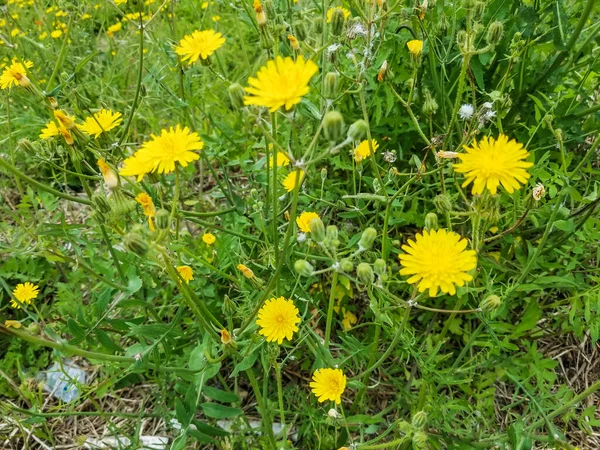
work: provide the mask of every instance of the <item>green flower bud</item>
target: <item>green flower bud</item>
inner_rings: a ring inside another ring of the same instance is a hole
[[[438,109],[438,105],[434,98],[431,95],[429,91],[426,91],[423,105],[422,109],[424,114],[429,115],[435,114]]]
[[[375,261],[374,266],[374,270],[377,275],[382,276],[380,275],[385,275],[387,271],[387,267],[386,263],[383,259],[379,258]]]
[[[339,112],[335,111],[329,111],[325,116],[323,120],[323,128],[325,136],[329,141],[334,142],[339,141],[342,136],[344,125],[344,121],[343,117]]]
[[[363,231],[361,238],[359,242],[359,248],[363,250],[370,250],[372,247],[375,240],[377,236],[377,232],[372,226]]]
[[[134,232],[130,232],[125,236],[124,241],[125,248],[129,251],[134,253],[140,256],[144,256],[148,252],[149,246],[145,240],[142,235]]]
[[[423,411],[418,411],[412,418],[412,424],[414,428],[419,430],[425,427],[425,426],[427,422],[427,414]]]
[[[340,267],[342,270],[343,271],[347,273],[351,273],[353,271],[354,267],[354,265],[350,259],[346,258],[345,258],[340,261]]]
[[[323,21],[321,17],[318,17],[314,20],[315,34],[320,36],[323,30]]]
[[[496,310],[502,305],[502,301],[500,297],[496,295],[490,295],[483,300],[481,301],[479,306],[482,311],[485,312],[492,312]]]
[[[294,264],[294,268],[297,273],[301,276],[305,277],[309,277],[313,275],[314,271],[314,269],[310,263],[308,261],[304,260],[297,260]]]
[[[338,239],[338,230],[337,226],[333,225],[331,225],[326,227],[326,236],[329,241],[333,241]]]
[[[486,38],[488,44],[493,45],[497,44],[501,39],[503,35],[504,29],[502,22],[496,21],[489,26]]]
[[[230,299],[228,295],[224,295],[223,303],[222,306],[222,310],[225,316],[229,316],[230,317],[236,314],[238,308],[234,301]]]
[[[344,12],[339,8],[335,8],[332,13],[331,20],[331,31],[334,36],[338,36],[341,35],[344,29],[345,21],[345,17]]]
[[[115,188],[112,192],[112,198],[114,202],[114,211],[117,216],[126,216],[130,213],[135,210],[136,206],[136,202],[126,196],[120,188]]]
[[[325,167],[323,167],[320,172],[321,177],[322,181],[325,181],[327,178],[327,168]]]
[[[356,121],[349,127],[347,135],[348,138],[355,142],[360,141],[365,137],[369,128],[367,122],[361,119]]]
[[[18,141],[17,145],[19,149],[20,150],[24,151],[32,155],[35,155],[35,150],[36,150],[33,144],[30,140],[26,139],[22,139]]]
[[[323,96],[327,99],[333,99],[337,97],[339,85],[339,74],[335,72],[329,72],[325,75]]]
[[[94,207],[99,213],[103,214],[107,214],[111,211],[111,207],[108,201],[104,195],[98,194],[94,194],[91,199],[92,203]]]
[[[297,21],[293,24],[293,28],[296,38],[301,41],[305,41],[307,37],[307,29],[303,21]]]
[[[356,273],[359,280],[362,284],[368,285],[372,285],[374,281],[374,273],[372,267],[367,263],[360,263],[356,269]]]
[[[438,194],[433,200],[434,205],[439,214],[444,214],[453,210],[452,201],[451,203],[450,197],[445,194]]]
[[[314,218],[309,222],[309,226],[311,237],[315,242],[320,243],[324,241],[326,237],[324,224],[320,218]]]
[[[479,1],[477,2],[476,2],[473,8],[473,17],[475,20],[479,20],[483,15],[485,11],[485,7],[486,5],[484,1]]]
[[[476,7],[477,3],[479,3],[479,1],[477,0],[463,0],[463,5],[466,9],[470,9]]]
[[[245,92],[243,87],[238,83],[232,83],[228,89],[228,93],[231,104],[234,109],[240,109],[244,107],[244,98]]]
[[[165,230],[170,228],[170,212],[165,209],[160,209],[156,212],[155,219],[156,226],[158,230]]]
[[[438,218],[436,214],[434,213],[428,213],[425,218],[425,229],[428,231],[437,230],[438,228]]]
[[[422,431],[416,431],[413,436],[412,441],[414,445],[417,449],[422,449],[426,448],[428,437],[426,433]]]

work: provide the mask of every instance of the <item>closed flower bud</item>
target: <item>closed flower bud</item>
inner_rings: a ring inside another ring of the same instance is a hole
[[[339,8],[335,8],[332,13],[331,18],[331,31],[334,36],[338,36],[341,35],[344,29],[345,21],[345,15],[343,10]]]
[[[412,418],[412,424],[414,428],[419,430],[424,428],[427,422],[427,414],[423,411],[418,411]]]
[[[500,297],[496,295],[490,295],[483,300],[481,301],[479,306],[482,311],[487,312],[492,312],[496,310],[502,305],[502,301]]]
[[[347,135],[349,139],[356,142],[362,140],[366,135],[369,127],[365,120],[360,119],[356,121],[349,127]]]
[[[22,139],[18,141],[18,148],[32,155],[35,155],[36,153],[35,149],[32,142],[30,140],[26,139]]]
[[[363,231],[361,238],[359,242],[359,248],[362,250],[370,250],[372,247],[375,240],[377,236],[377,232],[372,226]]]
[[[453,206],[451,200],[449,196],[445,194],[439,194],[434,198],[433,202],[436,209],[440,214],[444,214],[448,212],[452,211]]]
[[[387,271],[387,266],[385,260],[379,258],[375,261],[374,266],[374,271],[377,275],[382,276],[380,275],[385,275]]]
[[[114,201],[114,212],[119,216],[125,216],[135,210],[136,206],[136,202],[129,198],[125,196],[125,195],[120,188],[117,188],[112,191],[112,198]]]
[[[131,232],[126,235],[124,239],[124,243],[125,247],[128,251],[132,252],[140,256],[144,256],[148,251],[149,247],[143,236],[135,232]]]
[[[422,431],[416,431],[412,437],[412,441],[414,445],[417,449],[422,449],[426,448],[428,437],[426,433]]]
[[[311,237],[315,242],[320,243],[324,241],[326,236],[324,224],[320,218],[314,218],[309,222],[309,226]]]
[[[294,265],[294,269],[299,275],[304,277],[308,277],[312,276],[314,272],[314,268],[312,266],[308,261],[304,260],[297,260]]]
[[[104,195],[98,194],[94,194],[91,199],[93,205],[96,210],[102,214],[107,214],[111,211],[111,207],[108,201]]]
[[[489,26],[486,38],[488,44],[493,45],[497,44],[501,39],[503,35],[504,29],[502,22],[496,21],[489,25]]]
[[[479,1],[477,0],[463,0],[463,5],[466,9],[470,9],[475,7]]]
[[[342,136],[344,125],[344,121],[343,117],[339,112],[335,111],[329,111],[325,116],[323,122],[323,128],[325,136],[329,141],[334,142],[339,141]]]
[[[244,107],[244,98],[245,92],[243,87],[238,83],[232,83],[228,89],[228,93],[232,107],[235,109],[240,109]]]
[[[327,99],[334,99],[337,97],[339,85],[339,74],[336,72],[328,72],[325,76],[324,85],[324,89],[323,96]]]
[[[372,285],[374,281],[374,273],[372,267],[367,263],[360,263],[356,269],[356,273],[359,280],[362,284],[368,285]]]
[[[238,308],[234,301],[229,298],[229,296],[225,295],[223,301],[222,309],[223,313],[227,316],[231,316],[235,314],[237,312]]]
[[[319,35],[322,33],[323,27],[323,21],[321,17],[319,17],[314,20],[315,32],[315,34]]]
[[[164,209],[160,209],[156,212],[155,216],[155,220],[156,228],[159,230],[166,230],[170,228],[170,212]]]
[[[337,226],[333,225],[331,225],[326,227],[326,236],[328,240],[333,241],[338,239],[338,230]]]
[[[307,30],[305,25],[302,21],[298,21],[293,24],[293,29],[297,38],[301,41],[302,41],[306,40],[307,36]]]
[[[435,114],[438,109],[438,104],[428,91],[426,92],[425,93],[425,97],[422,109],[424,114],[429,115]]]
[[[343,271],[347,273],[351,273],[353,271],[354,267],[354,265],[350,259],[346,258],[345,258],[340,261],[340,267],[342,270]]]
[[[438,219],[437,214],[433,213],[428,213],[425,218],[425,228],[427,231],[436,230],[438,229]]]
[[[320,172],[321,177],[322,181],[325,181],[327,178],[327,168],[325,167],[323,167]]]

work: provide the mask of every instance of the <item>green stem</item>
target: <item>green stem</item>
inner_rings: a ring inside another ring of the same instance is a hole
[[[327,315],[326,327],[324,345],[326,349],[329,349],[331,330],[334,309],[335,299],[335,290],[337,286],[338,276],[338,272],[334,270],[331,286]]]
[[[276,446],[276,442],[272,427],[272,423],[270,414],[268,409],[266,408],[264,400],[262,395],[255,375],[251,367],[246,372],[253,390],[261,415],[262,419],[263,431],[267,436],[271,444],[272,449],[278,448]]]
[[[407,439],[406,437],[402,437],[388,442],[377,444],[369,444],[357,445],[357,449],[365,450],[369,450],[384,449],[388,450],[397,446],[403,443]]]
[[[286,425],[285,416],[285,412],[283,400],[282,377],[281,370],[281,366],[279,363],[276,368],[277,387],[278,393],[278,400],[280,412],[280,420],[283,427],[285,430],[285,423]]]

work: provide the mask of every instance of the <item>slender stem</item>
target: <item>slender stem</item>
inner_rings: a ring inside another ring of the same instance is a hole
[[[357,449],[365,450],[390,449],[395,447],[403,443],[407,439],[406,437],[402,437],[388,442],[377,444],[367,444],[357,445]]]
[[[285,412],[283,400],[282,378],[281,369],[282,369],[281,364],[277,364],[276,369],[277,388],[278,392],[278,400],[280,412],[280,420],[283,427],[285,430],[285,423],[286,425],[285,416]]]
[[[530,211],[530,209],[526,209],[523,215],[509,228],[498,234],[494,236],[492,236],[483,240],[483,243],[487,243],[492,242],[510,233],[521,225],[527,216]]]
[[[325,336],[324,345],[326,349],[329,349],[332,322],[334,309],[335,299],[335,290],[337,286],[338,276],[338,272],[334,271],[332,280],[328,306]]]
[[[270,413],[266,406],[257,381],[256,377],[251,367],[245,371],[248,377],[254,393],[263,421],[263,431],[267,436],[271,444],[273,450],[276,448],[276,442],[272,427],[272,425]]]

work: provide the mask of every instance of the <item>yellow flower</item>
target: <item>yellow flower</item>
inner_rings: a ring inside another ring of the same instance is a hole
[[[283,187],[289,192],[293,191],[295,189],[296,185],[300,186],[304,178],[305,173],[301,170],[297,170],[293,172],[290,172],[282,182]]]
[[[63,33],[63,31],[59,29],[58,29],[51,32],[50,35],[52,38],[57,39],[61,37]]]
[[[48,33],[47,32],[43,32],[39,35],[39,39],[42,40],[46,39],[48,35]]]
[[[335,10],[340,10],[342,11],[344,15],[344,19],[347,19],[351,15],[350,11],[345,8],[341,7],[331,7],[327,12],[327,23],[331,23],[333,14]]]
[[[343,315],[342,324],[344,328],[345,332],[352,328],[353,325],[357,323],[357,319],[356,315],[351,312],[346,310],[344,308],[342,309]]]
[[[418,292],[429,290],[429,297],[435,297],[440,290],[453,296],[456,292],[456,286],[461,286],[474,278],[467,272],[476,268],[477,260],[475,251],[466,249],[468,241],[456,233],[442,229],[429,231],[425,230],[415,236],[416,242],[409,239],[407,244],[401,247],[407,253],[399,255],[401,267],[400,275],[411,275],[407,282],[411,284],[418,283]]]
[[[82,125],[79,126],[82,131],[87,134],[96,138],[104,132],[110,131],[122,123],[122,114],[119,112],[114,112],[111,110],[102,109],[91,116],[93,117],[87,117]]]
[[[206,1],[202,3],[201,7],[202,9],[206,9],[209,5],[209,3],[210,2]]]
[[[71,134],[62,124],[58,124],[52,120],[47,123],[45,128],[41,131],[40,138],[46,140],[51,138],[55,136],[62,135],[67,143],[71,146],[74,142]]]
[[[175,171],[175,163],[179,163],[182,167],[186,167],[189,162],[199,159],[199,155],[193,151],[202,149],[204,145],[197,133],[193,132],[187,127],[181,128],[178,124],[175,128],[171,127],[167,130],[163,129],[160,136],[151,135],[152,139],[144,143],[138,151],[132,156],[124,160],[120,174],[126,176],[137,176],[139,182],[145,174],[152,172],[165,173],[169,173]]]
[[[59,121],[62,126],[68,130],[70,130],[76,127],[75,121],[75,117],[67,115],[65,112],[59,109],[55,109],[57,110],[54,110],[54,117]]]
[[[115,4],[117,5],[126,4],[127,2],[127,0],[114,0]]]
[[[370,146],[368,140],[363,140],[356,148],[353,153],[355,161],[359,162],[366,158],[367,158],[371,155],[371,151]],[[372,138],[371,143],[373,149],[373,153],[377,152],[378,146],[378,142]]]
[[[232,339],[230,334],[226,329],[222,329],[220,332],[221,336],[221,340],[222,344],[227,345],[231,343]]]
[[[190,281],[193,280],[193,273],[192,268],[186,265],[182,265],[184,266],[179,266],[176,268],[179,273],[184,281],[189,284]]]
[[[409,51],[412,55],[417,56],[422,52],[423,46],[423,41],[421,40],[416,40],[416,39],[407,42],[407,46],[409,50]]]
[[[296,37],[292,35],[288,35],[288,39],[290,43],[290,44],[294,50],[299,50],[300,48],[299,43]]]
[[[3,89],[8,89],[14,86],[21,85],[19,86],[25,87],[29,86],[30,82],[26,75],[28,69],[34,66],[31,61],[24,61],[23,63],[13,60],[11,65],[5,68],[0,78],[0,87]]]
[[[107,35],[111,37],[113,37],[114,34],[122,29],[122,22],[117,22],[117,23],[111,26],[107,29]]]
[[[310,221],[314,219],[319,218],[319,214],[312,212],[302,212],[296,219],[296,223],[298,227],[301,231],[305,233],[309,233],[310,231],[310,226],[309,228]]]
[[[6,320],[4,324],[5,327],[8,328],[12,327],[17,329],[22,327],[22,325],[19,321],[13,320]]]
[[[204,243],[210,246],[216,242],[216,238],[213,234],[209,233],[205,233],[204,235],[203,233],[202,239]]]
[[[291,340],[294,332],[298,331],[298,323],[300,322],[299,311],[295,306],[292,300],[287,299],[283,297],[268,299],[258,312],[258,318],[256,322],[261,328],[258,333],[265,336],[267,342],[276,342],[281,345],[284,339]]]
[[[497,189],[500,183],[509,194],[520,188],[520,184],[525,184],[530,176],[526,169],[533,166],[532,162],[525,161],[529,154],[523,145],[514,140],[509,140],[507,136],[500,134],[497,140],[490,137],[484,137],[481,141],[472,143],[472,147],[465,146],[467,153],[459,153],[458,158],[462,161],[454,166],[455,172],[466,173],[466,179],[462,186],[467,186],[473,181],[472,194],[481,194],[486,188],[493,195],[497,193]]]
[[[273,166],[275,160],[276,165],[279,167],[284,166],[288,166],[290,162],[289,158],[283,153],[281,152],[277,152],[275,156],[271,156],[269,159],[269,167]]]
[[[246,278],[250,279],[254,278],[254,274],[252,270],[243,264],[238,264],[237,269],[241,271]]]
[[[268,107],[272,113],[284,105],[287,111],[301,101],[302,97],[309,92],[309,82],[318,70],[317,64],[300,56],[295,61],[289,57],[283,58],[279,56],[274,60],[269,61],[259,71],[256,78],[250,77],[247,83],[251,86],[245,89],[250,95],[244,97],[244,104]]]
[[[156,211],[152,198],[144,192],[143,192],[138,195],[135,199],[142,207],[144,215],[148,218],[149,227],[151,231],[155,231],[155,227],[152,219],[155,217]]]
[[[115,173],[107,163],[102,158],[97,161],[98,167],[99,167],[105,182],[107,186],[111,189],[115,188],[118,184],[118,179]]]
[[[324,369],[317,369],[313,375],[313,381],[309,383],[313,393],[321,403],[328,400],[333,401],[337,404],[341,404],[341,398],[346,386],[346,378],[341,369],[322,368]]]
[[[39,293],[39,287],[29,282],[22,284],[18,284],[13,291],[12,294],[18,302],[13,299],[11,301],[11,307],[19,309],[21,308],[20,302],[22,304],[31,304],[31,301],[37,297]]]
[[[214,15],[216,16],[212,16],[212,20],[213,22],[217,22],[220,21],[221,17],[218,15]]]
[[[225,43],[225,39],[222,34],[211,29],[212,30],[195,31],[190,35],[184,37],[175,48],[175,52],[182,57],[182,62],[187,61],[189,66],[200,58],[206,59]]]

